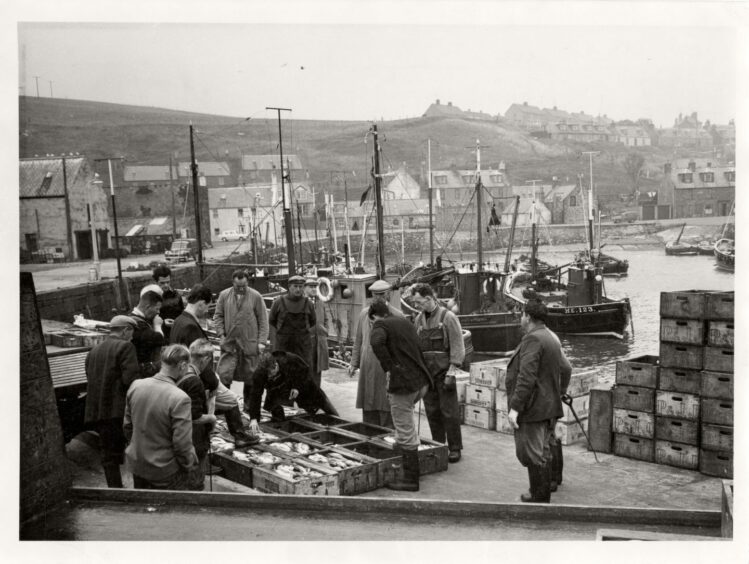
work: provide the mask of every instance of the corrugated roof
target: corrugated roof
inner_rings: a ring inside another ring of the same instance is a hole
[[[279,169],[280,165],[279,155],[242,155],[242,170],[256,170],[261,171]],[[292,170],[302,170],[303,168],[300,157],[293,155],[284,155],[284,169],[290,168]]]
[[[129,182],[159,182],[168,181],[170,178],[168,165],[134,165],[134,166],[124,166],[124,181]],[[179,177],[178,166],[172,166],[172,176],[175,180]]]
[[[261,194],[260,206],[269,206],[273,205],[272,198],[272,190],[270,185],[254,185],[245,187],[231,187],[209,188],[208,192],[209,198],[209,208],[248,208],[252,206],[254,202],[256,194]],[[278,191],[278,197],[280,197],[280,185]]]
[[[46,196],[64,196],[65,191],[63,177],[63,167],[61,158],[46,158],[42,159],[25,159],[19,161],[19,198]],[[84,162],[84,157],[66,158],[65,162],[68,190],[76,183],[82,182],[78,177]]]
[[[198,162],[198,175],[209,177],[226,176],[231,176],[231,171],[230,166],[225,162]],[[192,175],[191,168],[190,169],[191,163],[187,162],[179,162],[178,167],[179,173],[181,177],[188,177]]]
[[[156,217],[118,218],[118,230],[122,237],[167,235],[172,235],[173,218],[168,216],[160,216]],[[185,218],[177,217],[177,229],[184,227],[191,227],[193,218],[189,217]]]

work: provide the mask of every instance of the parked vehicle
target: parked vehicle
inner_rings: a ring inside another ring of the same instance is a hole
[[[197,243],[196,239],[178,239],[173,241],[170,249],[165,252],[165,258],[166,262],[186,262],[195,259],[197,252]]]
[[[612,221],[615,223],[632,223],[638,220],[639,216],[638,212],[634,211],[628,211],[617,214],[612,217]]]
[[[230,241],[244,241],[246,238],[246,234],[232,230],[227,231],[223,231],[221,234],[220,239],[225,242]]]

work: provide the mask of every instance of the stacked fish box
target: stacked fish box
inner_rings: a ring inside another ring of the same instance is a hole
[[[503,414],[506,422],[506,401],[497,404],[497,391],[504,391],[509,359],[496,359],[472,363],[470,367],[469,379],[465,389],[464,423],[473,426],[493,431],[498,428],[498,423]]]
[[[658,357],[650,356],[644,356],[616,362],[615,386],[612,391],[612,409],[613,453],[621,456],[651,462],[655,460],[655,390],[657,386],[659,370]]]
[[[587,431],[590,412],[591,389],[598,383],[598,371],[594,369],[575,372],[571,375],[566,394],[571,397],[572,409],[563,402],[563,416],[557,421],[555,431],[556,435],[565,446],[586,440],[583,431]]]

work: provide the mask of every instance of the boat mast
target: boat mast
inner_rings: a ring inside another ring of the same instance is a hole
[[[582,153],[589,155],[590,187],[588,202],[588,226],[589,248],[592,261],[592,253],[594,244],[593,233],[593,219],[594,221],[593,212],[593,180],[592,157],[600,153],[591,151]]]
[[[534,198],[532,203],[531,212],[531,279],[535,280],[537,272],[536,258],[537,256],[537,239],[536,235],[537,223],[536,202],[534,193]]]
[[[481,176],[480,153],[481,146],[479,141],[477,138],[476,143],[477,178],[476,186],[477,218],[477,253],[478,266],[477,270],[479,274],[478,280],[479,286],[481,283],[481,279],[480,275],[483,269],[482,229],[482,187]]]
[[[504,271],[506,274],[510,272],[510,267],[512,252],[514,244],[514,238],[519,210],[520,195],[515,196],[515,208],[514,210],[511,228],[509,236],[505,263],[504,267]]]
[[[283,153],[281,129],[281,111],[291,111],[291,109],[274,107],[266,107],[266,110],[277,110],[278,119],[279,141],[281,182],[283,215],[285,229],[288,263],[288,272],[290,276],[294,274],[296,270],[295,266],[294,249],[290,193],[287,194],[283,163]]]
[[[371,130],[373,134],[374,144],[374,175],[375,201],[377,216],[378,261],[377,268],[378,279],[385,279],[384,246],[384,241],[383,212],[381,186],[381,181],[379,155],[380,149],[377,129],[377,125],[373,124]]]
[[[430,256],[430,264],[434,265],[434,243],[433,238],[434,234],[433,219],[433,189],[432,184],[431,161],[431,139],[428,139],[428,194],[429,216],[429,234]]]
[[[345,171],[343,172],[344,176],[344,216],[346,236],[345,257],[346,272],[350,274],[350,260],[351,248],[350,231],[348,215],[348,205],[347,182],[346,175]]]

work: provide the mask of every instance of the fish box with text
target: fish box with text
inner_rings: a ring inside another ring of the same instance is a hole
[[[663,317],[660,323],[660,338],[662,342],[669,342],[696,345],[703,345],[705,341],[705,322],[701,319],[672,319]]]
[[[694,319],[704,319],[706,314],[707,292],[698,290],[690,290],[688,291],[681,291],[661,292],[660,297],[660,316],[667,318]]]
[[[468,384],[466,387],[466,404],[473,406],[490,408],[492,411],[495,407],[495,396],[496,388],[482,385],[472,384]]]
[[[706,308],[706,318],[710,320],[730,320],[734,319],[734,312],[735,308],[734,299],[734,292],[712,292],[707,295]]]
[[[699,446],[700,432],[700,427],[697,420],[678,419],[678,418],[656,416],[655,421],[655,438],[658,440],[663,440],[695,446]]]
[[[701,380],[700,395],[704,398],[715,398],[720,399],[733,400],[734,396],[734,373],[703,371],[701,373]]]
[[[465,424],[476,427],[489,430],[496,430],[496,413],[493,407],[481,407],[470,405],[466,405],[464,419]]]
[[[657,390],[656,395],[656,406],[655,411],[657,415],[698,421],[700,414],[700,397],[696,395],[683,393]]]
[[[391,448],[376,444],[368,441],[349,444],[345,448],[337,447],[332,447],[333,450],[343,453],[350,451],[377,461],[377,481],[378,487],[382,487],[386,484],[396,480],[402,477],[402,456]]]
[[[497,359],[472,363],[470,367],[470,373],[469,380],[471,384],[486,386],[505,389],[506,373],[509,359]]]
[[[699,450],[697,446],[684,444],[662,440],[655,440],[655,461],[660,464],[664,464],[689,469],[697,469],[699,466]]]
[[[655,457],[654,446],[654,440],[646,438],[614,433],[613,451],[616,455],[649,462],[653,462]]]
[[[653,413],[628,410],[624,409],[613,409],[613,432],[628,435],[652,439],[654,436],[655,418]]]
[[[355,495],[377,489],[378,485],[378,461],[343,449],[329,448],[304,456],[303,459],[313,463],[318,466],[335,472],[338,476],[339,489],[340,495]]]
[[[616,370],[615,381],[617,385],[625,385],[648,388],[656,388],[658,383],[659,361],[659,356],[646,355],[616,362]]]
[[[708,322],[708,345],[713,347],[734,349],[734,325],[733,321],[712,320]]]

